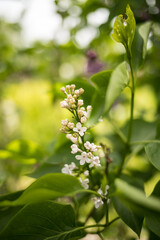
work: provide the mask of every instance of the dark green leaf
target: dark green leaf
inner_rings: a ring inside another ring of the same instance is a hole
[[[160,214],[156,212],[150,212],[146,214],[146,224],[151,231],[160,237]],[[156,185],[151,195],[151,196],[155,196],[159,198],[160,201],[160,180]]]
[[[112,200],[115,208],[117,212],[120,217],[133,231],[137,233],[138,236],[140,236],[143,221],[143,217],[136,216],[138,215],[132,211],[134,210],[132,210],[121,200],[117,197],[113,197]]]
[[[160,170],[160,143],[150,143],[145,146],[145,150],[149,160],[154,166],[155,167],[159,170]]]
[[[78,179],[72,176],[60,173],[54,173],[50,174],[47,174],[43,176],[38,179],[27,188],[17,200],[13,201],[1,201],[0,206],[12,206],[23,205],[25,204],[39,202],[50,199],[53,199],[64,196],[71,196],[75,194],[76,192],[84,190],[80,183]]]
[[[150,139],[152,139],[154,138],[156,134],[156,130],[155,123],[153,122],[148,122],[141,119],[135,119],[133,123],[133,133],[131,139],[133,141],[142,141]],[[130,123],[128,123],[122,128],[122,132],[127,136],[128,128],[128,124]]]
[[[75,215],[73,209],[70,205],[64,205],[52,202],[53,201],[46,201],[46,202],[25,206],[9,223],[0,235],[0,239],[7,240],[22,240],[20,239],[26,240],[30,239],[31,240],[45,240],[49,239],[56,240],[74,240],[79,239],[85,235],[83,231],[78,229],[76,225],[75,219]]]
[[[115,101],[119,96],[125,87],[128,85],[129,81],[129,74],[128,74],[126,62],[122,62],[124,63],[119,64],[113,72],[111,76],[111,77],[107,91],[106,96],[105,112],[107,112]]]
[[[93,107],[90,118],[89,119],[87,122],[88,127],[89,126],[95,124],[102,115],[103,115],[105,104],[106,90],[108,86],[110,77],[111,75],[111,71],[103,71],[101,72],[96,74],[91,77],[91,81],[94,83],[96,90],[95,95],[94,93],[93,98],[91,104]]]
[[[56,163],[58,164],[46,163],[48,162],[44,163],[38,167],[35,171],[29,174],[27,174],[27,176],[35,178],[38,178],[46,174],[51,173],[61,173],[61,170],[63,166],[64,165],[60,164]]]

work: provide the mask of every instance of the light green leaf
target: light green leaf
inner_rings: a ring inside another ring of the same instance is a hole
[[[5,150],[0,150],[0,158],[3,159],[12,159],[23,164],[34,164],[38,161],[42,159],[43,159],[45,153],[44,152],[42,148],[36,143],[35,142],[22,139],[18,140],[15,140],[11,142],[7,145]]]
[[[145,193],[141,190],[128,184],[128,183],[120,179],[116,179],[115,184],[117,188],[117,195],[122,197],[123,198],[127,199],[132,202],[137,204],[142,207],[147,209],[152,210],[159,212],[160,212],[160,201],[157,197],[151,196],[147,198],[146,199]]]
[[[132,59],[134,67],[135,71],[136,70],[140,67],[143,62],[144,58],[145,59],[147,48],[147,43],[148,39],[152,24],[151,22],[146,22],[136,28],[135,36],[132,45]]]
[[[79,229],[76,225],[75,218],[75,214],[72,207],[69,205],[64,205],[52,202],[53,201],[47,201],[45,202],[36,204],[28,205],[21,210],[8,224],[0,235],[0,239],[7,240],[19,240],[21,239],[26,240],[30,239],[31,240],[45,240],[49,239],[56,240],[74,240],[79,239],[85,235],[84,231]]]
[[[133,12],[131,10],[129,5],[127,5],[126,9],[126,13],[127,14],[123,15],[122,14],[117,17],[114,23],[113,31],[112,36],[114,40],[123,44],[126,49],[127,53],[129,48],[130,53],[131,51],[131,47],[133,40],[135,32],[136,24]]]
[[[50,174],[47,174],[39,178],[26,189],[19,198],[14,201],[1,201],[0,206],[14,206],[21,205],[38,202],[41,202],[45,200],[55,199],[59,197],[66,196],[72,196],[76,193],[85,190],[81,185],[78,179],[77,178],[66,174],[58,173],[54,173]]]
[[[110,79],[109,85],[107,89],[106,97],[105,112],[107,112],[110,108],[117,98],[128,84],[129,82],[129,74],[128,74],[126,62],[122,62],[124,63],[119,64],[113,72]]]
[[[140,236],[143,220],[143,217],[141,217],[137,216],[137,214],[133,212],[134,211],[130,209],[126,204],[127,203],[123,203],[123,201],[117,197],[113,197],[112,200],[115,208],[117,212],[120,217],[133,231],[137,233],[138,236]]]
[[[145,148],[146,153],[149,160],[153,165],[155,167],[159,170],[160,170],[160,143],[150,143],[146,145]]]

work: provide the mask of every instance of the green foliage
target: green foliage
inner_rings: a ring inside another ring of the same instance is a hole
[[[159,230],[160,217],[158,213],[156,212],[147,212],[146,215],[146,224],[150,230],[156,234],[156,235],[160,237],[160,228]],[[156,185],[152,194],[150,195],[153,196],[157,196],[160,200],[160,191],[159,193],[160,185],[160,180]]]
[[[127,70],[126,62],[124,62],[122,63],[116,67],[116,68],[113,72],[111,76],[107,91],[106,96],[105,112],[107,112],[110,108],[121,93],[128,84],[129,82],[129,76]]]
[[[28,238],[36,240],[45,240],[49,239],[58,240],[62,239],[75,240],[80,238],[78,237],[82,237],[85,235],[83,231],[78,228],[75,221],[75,215],[73,209],[70,205],[64,205],[60,204],[50,201],[45,201],[45,202],[24,207],[9,223],[5,228],[0,235],[0,239],[8,240],[11,239],[17,240],[21,238],[28,240]]]
[[[111,75],[111,71],[104,71],[99,73],[98,73],[94,75],[91,77],[91,81],[94,83],[96,90],[95,94],[93,96],[92,104],[94,107],[93,111],[91,113],[90,120],[89,118],[88,125],[92,123],[96,123],[98,120],[103,114],[105,107],[106,90],[107,90],[109,84],[109,80]]]
[[[113,197],[112,200],[115,208],[117,212],[120,217],[133,231],[137,233],[138,236],[140,236],[141,230],[142,229],[143,217],[140,217],[127,206],[125,202],[123,204],[123,201],[117,197]]]
[[[144,23],[139,26],[138,25],[135,32],[135,36],[133,41],[132,48],[133,64],[136,71],[139,68],[144,61],[147,51],[147,43],[152,24],[151,22],[147,22],[145,23]]]
[[[153,165],[154,166],[159,170],[160,170],[160,160],[159,162],[160,156],[160,142],[155,143],[153,142],[154,143],[150,142],[152,143],[147,144],[145,148],[145,150],[149,160]]]
[[[132,11],[131,10],[129,5],[127,5],[126,10],[126,14],[122,15],[119,15],[116,19],[114,24],[112,36],[114,40],[123,44],[126,49],[128,55],[131,51],[131,48],[135,32],[136,24],[134,16]]]
[[[160,238],[160,180],[160,163],[159,122],[158,117],[160,113],[159,89],[159,77],[160,61],[159,57],[160,45],[160,30],[158,14],[151,14],[159,5],[151,6],[147,1],[130,1],[131,9],[126,0],[122,1],[115,0],[109,1],[88,0],[84,1],[69,1],[66,5],[56,0],[57,12],[63,20],[63,25],[67,26],[67,21],[76,23],[68,28],[71,37],[67,44],[62,45],[57,42],[42,43],[38,42],[29,47],[19,45],[12,41],[11,35],[20,34],[21,30],[18,24],[8,24],[0,20],[1,29],[0,38],[1,61],[0,68],[0,114],[1,140],[0,158],[1,162],[0,175],[0,239],[5,240],[37,240],[61,240],[65,239],[72,240],[80,239],[90,232],[84,230],[91,228],[91,232],[105,239],[113,238],[118,239],[130,239],[139,237],[144,234],[145,239],[155,240]],[[75,95],[74,89],[67,91],[72,95],[75,106],[68,105],[69,113],[59,109],[59,100],[68,97],[59,89],[65,85],[75,84],[76,88],[84,88],[82,96]],[[80,30],[84,30],[89,28],[96,31],[98,35],[85,47],[79,46],[77,39]],[[89,118],[83,123],[78,111],[82,108],[77,104],[80,97],[80,105],[84,101],[85,112],[89,104],[93,108]],[[92,14],[109,10],[109,18],[101,23],[95,23],[90,21]],[[62,132],[71,134],[74,139],[70,139],[58,134],[60,122],[63,117],[75,126],[63,125]],[[36,99],[35,90],[40,83],[39,78],[48,83],[42,86],[43,93],[38,94],[43,96],[41,100]],[[73,129],[79,121],[86,130],[82,136]],[[114,40],[125,45],[125,57],[123,46],[114,42],[110,37],[111,29],[111,20],[116,17],[114,24],[112,36]],[[19,127],[22,120],[26,119],[29,114],[34,122],[29,128],[29,121],[24,121],[23,130]],[[31,100],[27,101],[30,91],[30,81],[36,83]],[[83,57],[88,46],[95,51],[92,56]],[[18,99],[14,86],[19,86],[19,82],[25,83],[20,91]],[[98,154],[93,147],[101,145],[101,156],[99,164]],[[144,85],[151,92],[152,98],[141,90]],[[84,158],[86,162],[82,164],[76,159],[82,157],[82,153],[87,153]],[[12,129],[12,122],[17,117],[19,126]],[[48,104],[53,105],[53,115],[46,109]],[[43,94],[50,97],[50,102],[43,105],[45,99]],[[33,107],[33,112],[27,111],[24,115],[23,102],[27,110]],[[93,144],[89,147],[85,147],[87,140]],[[97,66],[104,66],[103,71],[99,72]],[[65,167],[71,175],[62,173]],[[95,221],[95,225],[88,225],[91,220]],[[91,167],[90,163],[94,159],[95,166]],[[105,117],[103,123],[99,121],[101,117]],[[88,70],[89,66],[93,71],[94,75]],[[115,227],[109,229],[116,220]],[[124,227],[123,224],[130,228],[133,232]],[[44,146],[35,143],[35,139]],[[37,129],[36,138],[33,132]],[[75,169],[68,169],[75,165]],[[142,232],[143,227],[148,230]],[[119,217],[123,222],[118,222]],[[9,89],[11,81],[13,85]],[[32,81],[36,78],[36,82]]]
[[[34,164],[38,161],[42,160],[45,154],[43,150],[38,144],[31,141],[20,139],[22,140],[15,140],[11,142],[7,145],[5,150],[0,150],[0,158],[3,159],[11,159],[15,160],[20,163],[25,164]]]
[[[14,206],[21,205],[38,202],[41,202],[45,200],[53,199],[64,196],[72,196],[78,192],[78,191],[82,191],[83,189],[80,183],[77,179],[72,176],[67,175],[59,173],[53,173],[51,174],[47,174],[39,178],[26,189],[19,198],[13,201],[7,201],[9,200],[2,201],[1,206]]]

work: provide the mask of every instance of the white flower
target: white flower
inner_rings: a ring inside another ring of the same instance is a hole
[[[91,159],[91,164],[88,166],[91,168],[95,166],[97,166],[95,167],[101,166],[100,161],[98,156],[93,156]]]
[[[76,144],[72,144],[71,147],[72,151],[70,152],[73,154],[77,153],[79,150],[80,152],[80,150]]]
[[[94,201],[95,207],[95,208],[99,208],[100,206],[104,204],[102,200],[102,198],[95,197],[91,199]]]
[[[88,118],[89,118],[92,108],[89,104],[87,107],[87,113],[85,110],[84,115]]]
[[[103,195],[107,196],[109,188],[110,188],[109,185],[106,185],[105,190],[105,194]]]
[[[94,143],[90,143],[88,140],[86,143],[84,143],[85,148],[91,151],[92,152],[96,152],[98,149],[98,145],[97,147]]]
[[[88,141],[84,143],[85,148],[89,150],[90,150],[90,142]]]
[[[66,137],[74,143],[77,143],[77,138],[72,136],[72,134],[67,134]]]
[[[78,132],[80,136],[83,136],[85,131],[88,129],[86,127],[82,127],[81,123],[79,121],[76,125],[76,128],[73,128],[74,133],[75,132]]]
[[[64,168],[63,167],[61,171],[63,172],[61,173],[72,175],[73,173],[72,172],[76,167],[75,163],[73,161],[70,165],[66,164],[65,163]]]
[[[69,122],[68,119],[64,119],[66,120],[62,120],[61,123],[63,126],[67,126],[68,122]]]
[[[99,188],[97,192],[101,195],[103,195],[103,192],[101,188],[100,189]]]
[[[69,108],[69,107],[68,103],[64,100],[65,101],[61,101],[60,104],[62,108]]]
[[[79,179],[82,185],[85,189],[88,189],[89,187],[88,182],[89,184],[89,179],[87,178],[84,180],[83,181],[80,177]]]
[[[89,159],[86,152],[82,152],[81,155],[77,155],[74,157],[78,160],[80,160],[80,165],[84,165],[86,163],[84,162],[90,163],[91,160]]]
[[[87,169],[84,173],[85,176],[89,176],[89,171]]]

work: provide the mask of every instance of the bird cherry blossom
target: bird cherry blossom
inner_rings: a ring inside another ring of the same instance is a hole
[[[74,157],[78,160],[80,160],[80,165],[84,165],[86,163],[90,163],[91,159],[90,161],[90,157],[89,159],[88,156],[86,152],[82,152],[81,155],[77,155]]]
[[[76,128],[73,128],[73,131],[79,133],[80,136],[83,136],[87,129],[86,127],[82,127],[82,125],[79,121],[76,125]]]
[[[62,173],[69,174],[69,175],[73,175],[73,171],[76,167],[77,168],[74,162],[73,161],[70,165],[66,164],[65,164],[63,169],[62,167]]]

